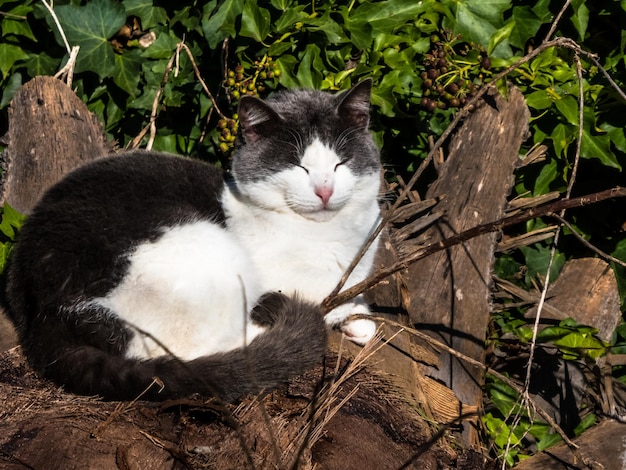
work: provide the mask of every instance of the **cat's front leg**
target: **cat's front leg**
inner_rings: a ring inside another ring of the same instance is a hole
[[[365,345],[368,341],[374,337],[377,329],[376,323],[372,320],[362,318],[351,320],[347,319],[352,315],[369,315],[370,313],[368,306],[362,296],[358,296],[352,300],[334,309],[326,315],[325,320],[328,325],[335,328],[339,328],[346,336],[350,340],[355,343],[361,345]]]

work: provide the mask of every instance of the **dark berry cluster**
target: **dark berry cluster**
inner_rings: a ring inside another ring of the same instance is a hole
[[[218,138],[219,142],[219,148],[221,152],[226,154],[230,151],[234,144],[238,130],[239,124],[238,115],[234,114],[232,118],[223,118],[218,121],[218,126],[220,133]]]
[[[224,85],[233,101],[238,101],[241,96],[247,95],[258,96],[265,91],[268,82],[273,84],[275,79],[280,76],[280,70],[277,63],[272,60],[270,56],[265,56],[261,59],[253,62],[250,72],[247,72],[245,68],[242,64],[238,64],[234,70],[229,70]]]
[[[233,70],[228,70],[227,77],[224,81],[224,86],[227,91],[232,102],[236,102],[243,96],[248,95],[257,97],[266,90],[268,86],[273,87],[280,76],[280,70],[277,63],[273,61],[271,57],[265,55],[262,59],[256,60],[247,68],[242,64],[238,64]],[[218,139],[220,151],[226,154],[231,150],[234,145],[239,125],[238,115],[234,114],[232,118],[224,117],[218,121],[219,135]]]
[[[491,68],[491,63],[483,48],[472,43],[461,42],[459,35],[452,35],[444,30],[440,35],[432,35],[431,40],[431,51],[424,56],[424,62],[425,70],[421,72],[422,84],[422,95],[421,104],[423,108],[430,112],[436,109],[460,108],[466,105],[467,101],[475,94],[478,88],[484,81],[486,72]]]

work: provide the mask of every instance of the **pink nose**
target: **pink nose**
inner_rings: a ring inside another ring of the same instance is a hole
[[[322,201],[324,205],[327,205],[333,193],[333,187],[324,185],[325,186],[317,187],[315,189],[315,193]]]

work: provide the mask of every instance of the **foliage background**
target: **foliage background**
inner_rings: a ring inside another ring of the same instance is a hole
[[[372,129],[381,148],[389,181],[408,179],[430,149],[429,138],[440,136],[461,104],[479,87],[542,43],[565,2],[561,0],[520,1],[516,0],[315,0],[198,0],[181,5],[158,0],[56,0],[53,8],[70,46],[80,45],[73,82],[76,92],[104,124],[108,136],[122,146],[148,143],[148,135],[136,140],[149,122],[158,98],[156,132],[150,144],[153,148],[197,157],[228,168],[229,154],[237,127],[236,104],[242,93],[265,95],[279,88],[309,87],[327,90],[343,90],[367,76],[374,80]],[[545,146],[545,157],[516,172],[516,185],[511,198],[540,196],[555,191],[564,194],[571,177],[578,130],[579,90],[573,49],[551,48],[516,68],[506,79],[521,88],[531,112],[531,135],[523,152],[540,143]],[[18,87],[36,75],[54,75],[68,59],[68,52],[52,16],[41,0],[0,0],[0,135],[7,130],[7,106]],[[581,162],[573,197],[624,183],[622,168],[626,161],[626,146],[624,101],[589,57],[582,54],[584,99]],[[598,2],[575,0],[565,9],[554,34],[573,38],[584,50],[597,54],[599,63],[623,89],[626,36],[626,0]],[[568,214],[568,220],[592,244],[619,259],[626,260],[625,211],[616,201]],[[499,256],[495,274],[530,289],[545,278],[552,240],[548,239]],[[487,432],[494,440],[496,452],[502,452],[511,435],[503,418],[514,407],[514,393],[496,380],[487,389],[492,408],[485,420]],[[523,343],[529,340],[530,327],[517,308],[494,314],[494,345],[498,346],[499,335],[512,333]],[[566,230],[557,249],[552,274],[556,275],[567,258],[593,255]],[[575,340],[589,337],[591,330],[568,323],[544,334],[553,342],[573,334]],[[17,214],[7,211],[3,228],[9,247],[18,223]],[[616,330],[611,346],[616,353],[625,351],[626,323]],[[623,306],[626,300],[626,270],[614,264]],[[548,222],[537,219],[518,229],[517,234],[544,227]],[[537,424],[532,430],[539,441],[553,435]],[[212,96],[207,95],[193,67],[192,59]],[[520,456],[510,450],[503,457],[512,463]],[[420,180],[418,190],[424,191],[428,182],[428,172]],[[519,442],[527,427],[512,430]],[[587,413],[582,421],[592,425],[594,416]],[[592,344],[603,353],[606,345],[598,341]],[[174,54],[181,41],[189,48]],[[119,29],[128,23],[127,36]]]

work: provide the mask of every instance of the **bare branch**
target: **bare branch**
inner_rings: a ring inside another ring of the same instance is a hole
[[[626,188],[616,187],[607,190],[571,199],[561,199],[555,202],[539,206],[499,220],[474,227],[444,240],[429,244],[419,249],[395,263],[379,270],[363,281],[340,293],[328,296],[322,303],[322,308],[326,313],[356,296],[373,287],[389,276],[406,268],[413,263],[435,253],[464,242],[477,236],[498,231],[511,226],[536,218],[550,215],[561,210],[591,205],[609,199],[626,197]]]

